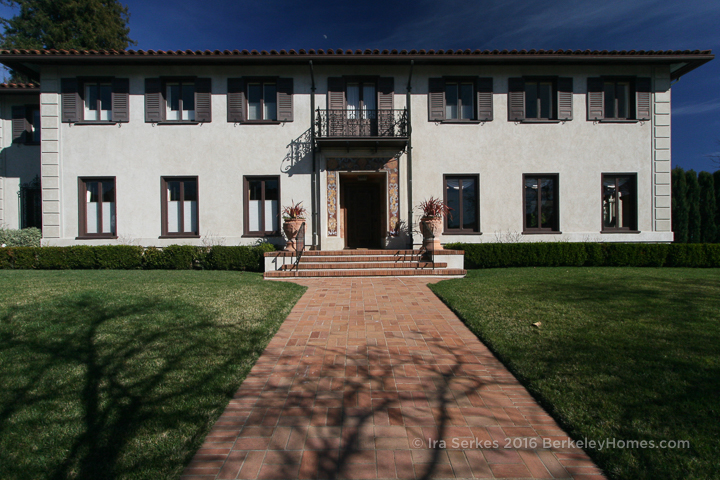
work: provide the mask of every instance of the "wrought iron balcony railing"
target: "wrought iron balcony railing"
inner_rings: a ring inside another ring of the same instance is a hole
[[[359,137],[408,138],[408,118],[406,109],[386,109],[368,110],[346,109],[317,109],[316,122],[316,138],[320,139],[327,138],[355,138]]]

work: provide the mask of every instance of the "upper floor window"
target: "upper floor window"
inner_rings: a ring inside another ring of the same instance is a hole
[[[145,121],[149,123],[191,123],[212,122],[212,87],[210,78],[180,77],[170,77],[166,78],[145,78]]]
[[[491,121],[493,117],[493,79],[477,77],[443,77],[443,78],[429,78],[428,104],[429,120],[434,121],[460,122],[481,121]]]
[[[129,121],[129,78],[96,77],[90,78],[82,77],[61,79],[61,113],[63,122],[74,123],[82,122],[93,123],[121,123]]]
[[[572,120],[572,113],[573,79],[568,77],[518,77],[509,79],[508,86],[508,108],[509,120],[523,122],[562,121]]]
[[[84,85],[84,113],[83,120],[90,121],[112,121],[112,87],[111,83],[87,82]]]
[[[602,174],[602,188],[603,192],[602,203],[602,228],[603,232],[623,231],[635,231],[637,228],[637,183],[635,174]]]
[[[558,175],[554,174],[550,175],[545,174],[543,175],[527,174],[523,175],[524,197],[524,233],[558,233],[559,229],[559,224]]]
[[[228,79],[227,96],[227,122],[244,123],[268,123],[293,122],[293,78],[265,77],[241,77]]]
[[[31,145],[36,145],[40,143],[41,126],[40,107],[35,105],[12,106],[12,125],[13,143]]]
[[[638,77],[601,77],[597,78],[588,78],[587,108],[588,114],[588,120],[599,121],[646,121],[650,119],[651,89],[651,83],[650,78]]]
[[[376,118],[377,99],[376,96],[376,84],[373,80],[372,82],[365,81],[363,82],[348,82],[346,85],[346,110],[348,119],[369,119]]]
[[[277,84],[274,82],[253,82],[248,84],[247,88],[248,108],[248,121],[255,121],[264,120],[271,121],[277,121]]]

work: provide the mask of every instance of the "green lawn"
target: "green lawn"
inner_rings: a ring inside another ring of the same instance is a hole
[[[140,479],[177,478],[251,367],[305,288],[287,283],[264,282],[259,274],[212,271],[0,271],[0,479]]]
[[[717,269],[583,268],[519,268],[471,271],[465,279],[444,281],[431,287],[505,363],[574,438],[633,440],[690,440],[690,449],[586,449],[595,461],[614,479],[699,479],[720,478],[720,273]],[[531,325],[542,321],[540,329]]]

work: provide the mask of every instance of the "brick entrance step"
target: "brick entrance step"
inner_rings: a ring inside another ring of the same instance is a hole
[[[265,278],[356,277],[421,276],[463,277],[466,273],[463,267],[463,251],[445,250],[434,254],[434,263],[417,250],[341,250],[339,251],[305,251],[299,259],[294,253],[282,251],[265,253]]]

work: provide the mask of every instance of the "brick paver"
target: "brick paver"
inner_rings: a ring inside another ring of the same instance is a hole
[[[581,449],[544,445],[544,440],[565,441],[570,439],[496,358],[426,286],[428,279],[385,278],[381,279],[312,279],[297,281],[309,287],[276,334],[184,472],[182,479],[289,479],[566,478],[589,480],[606,478]]]

